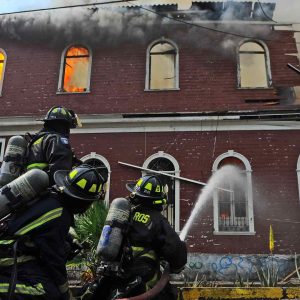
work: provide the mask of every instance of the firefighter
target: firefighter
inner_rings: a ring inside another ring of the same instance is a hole
[[[6,231],[0,238],[0,300],[14,299],[18,300],[35,299],[59,300],[72,299],[67,280],[66,261],[67,254],[63,245],[68,237],[69,228],[74,224],[74,214],[82,213],[86,211],[92,202],[103,199],[105,179],[92,167],[84,164],[70,171],[60,170],[54,174],[55,185],[50,192],[36,201],[33,205],[12,217],[8,222]]]
[[[95,292],[92,299],[113,299],[136,296],[142,294],[155,286],[161,276],[160,265],[162,260],[169,263],[171,273],[179,273],[185,266],[187,259],[187,253],[186,244],[179,237],[162,213],[163,206],[167,203],[167,196],[164,188],[158,176],[152,175],[147,175],[139,179],[136,184],[127,184],[126,187],[131,193],[128,198],[131,203],[131,209],[128,230],[125,234],[121,268],[125,278],[115,279],[103,278]],[[177,290],[168,283],[162,292],[153,299],[176,299],[177,295]],[[107,287],[110,281],[111,286],[109,293]]]
[[[54,184],[53,176],[56,170],[71,170],[72,166],[78,161],[72,151],[69,140],[70,129],[78,127],[78,119],[75,113],[71,110],[69,110],[61,106],[53,106],[47,113],[44,119],[44,126],[38,133],[33,136],[29,142],[26,158],[26,169],[29,170],[33,168],[38,168],[47,171],[50,180],[50,184]]]

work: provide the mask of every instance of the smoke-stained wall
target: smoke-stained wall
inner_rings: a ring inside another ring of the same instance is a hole
[[[64,49],[72,42],[67,40],[59,46],[52,46],[46,43],[23,40],[18,41],[0,37],[0,46],[7,53],[7,61],[2,91],[0,116],[13,115],[39,115],[45,113],[49,107],[59,104],[67,106],[82,114],[138,113],[159,112],[187,112],[268,109],[271,107],[264,105],[264,101],[278,99],[279,105],[273,108],[287,108],[293,102],[281,98],[277,93],[277,87],[290,87],[300,85],[299,74],[287,67],[287,63],[297,64],[297,57],[285,55],[296,52],[296,47],[292,32],[272,32],[267,28],[271,41],[264,41],[269,50],[273,84],[271,88],[263,89],[237,89],[238,84],[237,65],[237,51],[239,43],[244,39],[210,32],[202,29],[192,28],[193,41],[187,42],[184,37],[190,29],[184,25],[177,27],[171,24],[166,32],[157,31],[152,34],[152,38],[143,38],[143,43],[133,42],[125,42],[115,45],[104,45],[91,46],[92,54],[91,81],[91,92],[84,94],[57,94],[61,57]],[[179,91],[145,91],[146,54],[147,47],[151,42],[164,36],[170,39],[179,47]],[[225,41],[229,42],[229,46],[223,47]],[[74,38],[73,43],[79,42]]]
[[[20,116],[41,117],[51,106],[62,105],[72,109],[78,114],[167,113],[212,113],[216,116],[228,111],[233,111],[237,114],[242,110],[299,110],[299,105],[281,99],[276,87],[290,87],[300,85],[300,75],[288,68],[287,63],[297,64],[297,57],[285,55],[297,52],[293,33],[285,31],[273,31],[270,26],[247,25],[214,27],[218,29],[231,30],[246,37],[227,35],[185,25],[176,25],[171,22],[148,16],[125,21],[131,23],[126,27],[121,19],[112,20],[110,16],[99,21],[98,11],[89,11],[81,18],[76,18],[71,14],[76,24],[57,24],[51,17],[25,20],[5,18],[1,20],[0,47],[8,54],[2,91],[0,117],[10,117],[17,122]],[[168,132],[118,133],[89,133],[71,135],[72,143],[78,158],[93,152],[103,155],[109,162],[112,170],[110,191],[111,199],[128,194],[124,184],[140,177],[139,171],[119,165],[118,160],[141,166],[148,156],[163,150],[176,158],[180,166],[181,176],[205,182],[210,178],[213,162],[221,154],[231,149],[244,155],[249,161],[252,168],[255,236],[230,236],[214,235],[213,204],[209,201],[188,234],[187,242],[190,253],[215,253],[221,256],[225,253],[250,254],[268,254],[269,224],[273,226],[275,237],[275,253],[288,255],[299,251],[300,243],[298,238],[300,213],[296,167],[300,151],[299,130],[234,131],[226,130]],[[179,48],[179,91],[145,91],[146,51],[149,44],[162,36],[172,40]],[[248,37],[258,37],[269,49],[273,86],[265,89],[237,89],[237,46]],[[87,45],[92,49],[91,92],[78,94],[57,94],[61,58],[64,48],[73,43]],[[200,193],[200,186],[181,181],[180,190],[180,228],[185,224]],[[261,101],[278,99],[278,104],[270,106]],[[99,22],[104,24],[99,31]]]

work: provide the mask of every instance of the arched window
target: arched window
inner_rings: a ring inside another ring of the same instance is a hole
[[[2,95],[2,91],[4,76],[6,61],[6,54],[4,50],[0,49],[0,96]]]
[[[152,43],[148,48],[147,53],[146,78],[145,90],[170,90],[179,88],[178,51],[177,46],[171,41],[166,39],[162,39]]]
[[[179,210],[180,206],[179,201],[180,197],[179,192],[180,185],[180,181],[171,177],[163,175],[159,175],[159,176],[164,186],[166,183],[168,186],[168,200],[169,204],[167,209],[163,213],[170,223],[178,233],[180,229],[179,226],[179,220],[180,212]],[[161,171],[168,174],[178,176],[180,172],[178,163],[176,159],[172,156],[162,151],[157,153],[150,156],[144,163],[143,168],[151,169],[157,171]],[[143,171],[143,175],[147,174]]]
[[[90,165],[96,168],[99,173],[100,173],[102,177],[107,180],[106,185],[106,187],[105,202],[108,207],[109,203],[109,199],[110,179],[110,175],[111,171],[110,166],[107,160],[103,156],[99,155],[94,152],[91,152],[91,153],[81,158],[81,160],[85,163]]]
[[[66,48],[62,56],[60,76],[58,92],[67,93],[76,93],[89,92],[90,88],[91,59],[91,51],[86,47],[77,45]]]
[[[222,180],[218,182],[218,187],[225,190],[215,189],[214,194],[214,234],[254,234],[253,203],[251,169],[249,161],[242,155],[231,150],[221,155],[216,159],[213,165],[213,172],[225,172],[222,176]],[[228,165],[234,168],[219,170],[223,167]],[[225,173],[230,171],[230,174]]]
[[[269,58],[267,47],[260,43],[253,41],[248,41],[239,46],[239,53],[238,57],[239,63],[239,67],[238,71],[239,77],[239,87],[244,88],[268,88],[271,84],[271,78]]]

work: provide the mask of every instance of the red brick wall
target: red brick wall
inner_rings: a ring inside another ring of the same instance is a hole
[[[91,80],[91,94],[56,95],[58,82],[61,54],[65,46],[57,47],[43,44],[2,40],[0,45],[6,52],[8,57],[1,100],[0,116],[13,115],[39,115],[45,113],[49,107],[60,104],[74,109],[79,113],[110,113],[179,112],[217,111],[243,109],[266,109],[271,107],[260,104],[245,104],[244,99],[274,98],[274,89],[237,90],[237,62],[236,53],[231,50],[221,50],[224,36],[217,34],[210,34],[206,36],[204,31],[195,32],[195,43],[183,41],[179,36],[175,28],[166,35],[178,45],[179,51],[179,81],[180,91],[144,92],[145,84],[146,50],[149,43],[162,36],[161,31],[152,39],[143,44],[129,44],[101,47],[92,47],[93,57]],[[292,32],[272,32],[265,38],[271,41],[264,41],[269,49],[274,86],[289,86],[300,85],[300,75],[286,66],[288,62],[297,65],[297,57],[284,55],[288,53],[296,53],[296,47]],[[237,45],[243,38],[235,38],[233,42]],[[206,46],[201,46],[201,40],[205,37]]]
[[[268,243],[269,225],[273,226],[275,237],[275,253],[288,254],[299,252],[300,242],[298,236],[300,225],[300,208],[296,173],[297,161],[300,151],[300,142],[297,131],[271,131],[255,131],[251,132],[218,132],[214,152],[213,150],[216,134],[212,132],[151,133],[143,134],[134,133],[73,135],[72,142],[78,156],[80,157],[94,151],[102,155],[108,159],[112,170],[111,177],[112,182],[110,193],[111,199],[128,194],[124,184],[136,180],[142,173],[138,170],[119,165],[118,161],[130,163],[141,166],[147,157],[159,151],[164,151],[176,158],[180,166],[181,176],[207,182],[210,176],[213,162],[219,155],[231,149],[245,156],[250,162],[252,169],[254,213],[254,220],[256,235],[252,236],[213,236],[213,210],[212,201],[210,201],[192,229],[188,241],[190,251],[213,253],[268,253]],[[189,183],[181,182],[180,188],[181,212],[180,218],[181,228],[185,223],[198,196],[200,187]]]

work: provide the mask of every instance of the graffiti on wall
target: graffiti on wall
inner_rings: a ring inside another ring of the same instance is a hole
[[[209,279],[224,280],[235,280],[239,276],[246,279],[252,280],[257,279],[257,270],[270,268],[270,266],[278,271],[279,278],[280,277],[284,276],[289,272],[293,270],[294,266],[294,259],[292,256],[284,255],[238,255],[227,254],[223,255],[209,254],[190,254],[189,256],[186,270],[192,274],[196,273],[206,275]]]

